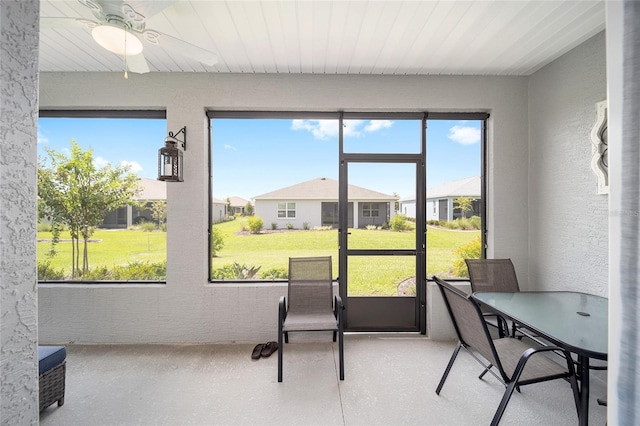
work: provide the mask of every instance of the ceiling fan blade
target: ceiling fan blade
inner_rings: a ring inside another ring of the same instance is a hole
[[[134,73],[139,73],[141,74],[150,72],[149,66],[147,61],[143,53],[136,55],[126,56],[126,62],[128,70]]]
[[[98,23],[93,21],[82,18],[64,17],[40,17],[40,27],[47,29],[62,29],[79,28],[90,29],[98,25]]]
[[[125,0],[122,5],[127,4],[132,8],[138,13],[142,15],[147,19],[161,12],[176,3],[177,3],[177,0]]]
[[[142,34],[142,39],[151,44],[158,45],[168,50],[179,53],[196,60],[204,64],[211,66],[218,62],[218,58],[217,54],[203,48],[194,45],[188,42],[154,30],[145,30]]]

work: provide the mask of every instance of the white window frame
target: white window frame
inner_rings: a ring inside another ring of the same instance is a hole
[[[296,212],[297,207],[296,202],[287,201],[283,202],[278,202],[277,209],[277,215],[278,219],[295,219],[297,215]],[[285,215],[281,215],[282,212]]]

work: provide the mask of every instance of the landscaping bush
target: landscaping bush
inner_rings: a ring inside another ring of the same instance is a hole
[[[258,216],[252,216],[247,218],[247,224],[249,231],[253,234],[257,234],[262,230],[264,226],[264,222],[262,218]]]
[[[278,227],[278,226],[277,222],[272,222],[271,224],[271,228],[272,230],[276,230]]]
[[[37,232],[51,232],[51,224],[47,223],[38,223],[37,226]]]
[[[303,225],[303,229],[305,230],[309,230],[309,226],[310,227],[308,222],[304,222]]]
[[[218,252],[221,251],[225,244],[223,235],[219,229],[214,226],[212,230],[212,238],[211,242],[212,246],[211,245],[212,257],[216,257]]]
[[[287,279],[288,277],[288,272],[286,269],[282,268],[274,268],[267,270],[263,271],[260,275],[260,279],[269,280]]]
[[[466,258],[474,259],[481,258],[482,253],[481,246],[481,236],[472,241],[453,250],[456,257],[451,270],[452,275],[459,277],[469,277],[467,267],[465,261]]]
[[[144,232],[151,232],[155,231],[157,227],[155,223],[154,222],[142,220],[138,225],[140,229]]]
[[[232,263],[234,264],[229,265],[225,265],[221,268],[215,269],[213,270],[211,275],[213,280],[232,280],[236,279],[241,280],[248,280],[257,278],[256,275],[259,270],[260,270],[261,266],[248,266],[245,264],[240,264],[237,262]]]
[[[390,223],[390,229],[393,231],[397,232],[401,232],[406,230],[409,229],[409,225],[408,225],[406,216],[401,214],[399,214],[392,217]]]
[[[123,266],[116,266],[111,269],[105,266],[101,266],[90,269],[79,277],[80,280],[93,281],[125,281],[148,280],[166,280],[166,261],[157,263],[143,262],[135,261]]]
[[[288,230],[292,230],[294,229],[294,225],[293,224],[289,222],[289,223],[286,224],[286,226]]]
[[[64,273],[64,269],[56,269],[51,266],[50,261],[45,261],[43,262],[37,262],[37,272],[38,280],[44,280],[42,281],[51,280],[60,280],[64,279],[65,275]]]
[[[366,225],[366,230],[376,230],[379,228],[375,225]]]

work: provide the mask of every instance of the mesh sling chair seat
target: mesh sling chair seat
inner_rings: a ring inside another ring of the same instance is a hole
[[[515,388],[525,385],[558,379],[568,379],[571,385],[577,414],[580,406],[577,382],[574,366],[567,350],[554,346],[543,346],[533,347],[521,340],[510,337],[492,339],[479,307],[470,296],[435,276],[433,278],[441,292],[458,338],[458,342],[436,390],[436,394],[440,394],[443,386],[461,348],[470,353],[485,368],[480,378],[488,371],[507,387],[490,425],[497,425],[502,417]],[[551,351],[561,351],[566,357],[566,368],[543,355]]]
[[[278,330],[278,382],[282,382],[283,370],[283,336],[286,343],[288,343],[289,332],[328,331],[332,331],[334,343],[338,338],[339,348],[339,370],[340,380],[344,380],[343,334],[343,307],[341,298],[333,295],[332,264],[332,257],[311,257],[289,258],[288,295],[279,299]]]

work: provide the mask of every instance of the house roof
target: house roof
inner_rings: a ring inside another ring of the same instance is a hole
[[[228,197],[231,206],[234,207],[240,207],[244,208],[250,201],[240,197],[234,196],[230,197]]]
[[[135,200],[166,200],[167,198],[166,182],[148,178],[140,178],[139,181],[140,193],[132,198]]]
[[[481,197],[481,181],[480,176],[474,176],[463,179],[448,182],[442,185],[432,188],[427,189],[427,199],[437,198],[454,197],[466,196],[471,197]]]
[[[323,178],[314,179],[270,192],[254,197],[255,200],[266,200],[270,199],[287,200],[337,200],[339,193],[338,181],[328,178]],[[348,185],[349,200],[382,200],[387,201],[395,199],[393,195],[389,195],[354,185]]]

